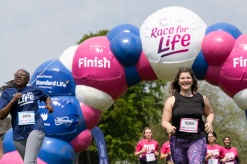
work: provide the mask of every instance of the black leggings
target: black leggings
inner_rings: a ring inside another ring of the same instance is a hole
[[[144,161],[140,161],[140,164],[157,164],[157,160],[148,162]]]

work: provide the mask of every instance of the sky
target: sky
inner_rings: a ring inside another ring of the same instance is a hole
[[[0,86],[6,82],[13,79],[13,74],[19,69],[25,69],[32,74],[37,67],[44,62],[58,57],[69,47],[74,45],[86,34],[104,29],[111,29],[116,26],[122,24],[133,24],[139,28],[148,16],[160,9],[171,6],[180,6],[190,9],[202,18],[208,26],[220,22],[224,22],[232,24],[239,28],[243,33],[247,33],[247,20],[246,22],[247,12],[246,7],[247,1],[241,0],[206,0],[175,0],[171,1],[163,0],[126,0],[122,1],[110,0],[75,0],[71,1],[59,0],[44,0],[40,1],[34,0],[10,0],[6,1],[0,1],[0,50],[1,48],[0,63],[1,72],[0,81]]]

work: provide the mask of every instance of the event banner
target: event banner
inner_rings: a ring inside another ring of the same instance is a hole
[[[108,164],[108,160],[106,146],[103,132],[96,126],[96,127],[91,130],[93,131],[91,131],[94,138],[97,144],[97,147],[99,155],[99,164]]]

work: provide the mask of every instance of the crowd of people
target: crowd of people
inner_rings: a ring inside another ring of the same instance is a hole
[[[185,159],[185,161],[178,161],[177,162],[176,157],[180,155],[174,156],[173,156],[171,151],[170,144],[170,140],[171,134],[167,134],[168,136],[168,141],[164,143],[160,150],[159,147],[158,142],[152,139],[153,133],[152,129],[148,127],[144,129],[142,137],[143,138],[138,144],[136,147],[135,152],[135,156],[138,157],[141,164],[157,164],[157,159],[159,156],[160,160],[165,160],[167,164],[181,164],[179,163],[187,164],[187,163],[191,164],[195,161],[189,162]],[[238,152],[236,148],[230,146],[231,144],[230,137],[226,136],[223,140],[224,147],[221,146],[217,144],[216,143],[217,136],[215,132],[211,132],[206,135],[207,149],[204,160],[202,161],[196,162],[194,163],[216,164],[239,164]],[[187,156],[188,159],[194,157],[188,156]],[[176,152],[178,154],[182,152]],[[194,152],[195,155],[198,152]]]
[[[165,103],[162,118],[162,127],[166,129],[169,140],[165,143],[163,145],[160,151],[160,160],[165,159],[168,164],[221,164],[239,164],[238,154],[237,149],[230,146],[231,144],[230,138],[226,136],[223,140],[224,147],[222,147],[216,143],[217,136],[213,129],[214,113],[207,98],[203,95],[197,92],[198,87],[197,84],[197,80],[191,67],[180,67],[174,79],[171,83],[170,90],[169,89],[170,96]],[[135,150],[135,156],[139,158],[141,164],[157,164],[157,159],[159,156],[159,149],[158,142],[152,139],[153,131],[149,128],[145,128],[143,132],[143,139],[138,144]],[[202,116],[205,116],[205,122],[203,121]]]

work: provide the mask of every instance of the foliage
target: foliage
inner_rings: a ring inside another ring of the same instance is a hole
[[[88,34],[86,34],[81,38],[83,39],[79,39],[81,40],[76,43],[79,44],[88,39],[93,37],[102,36],[106,36],[108,34],[109,30],[105,29],[104,30],[96,31],[96,33],[89,32],[89,36]]]

